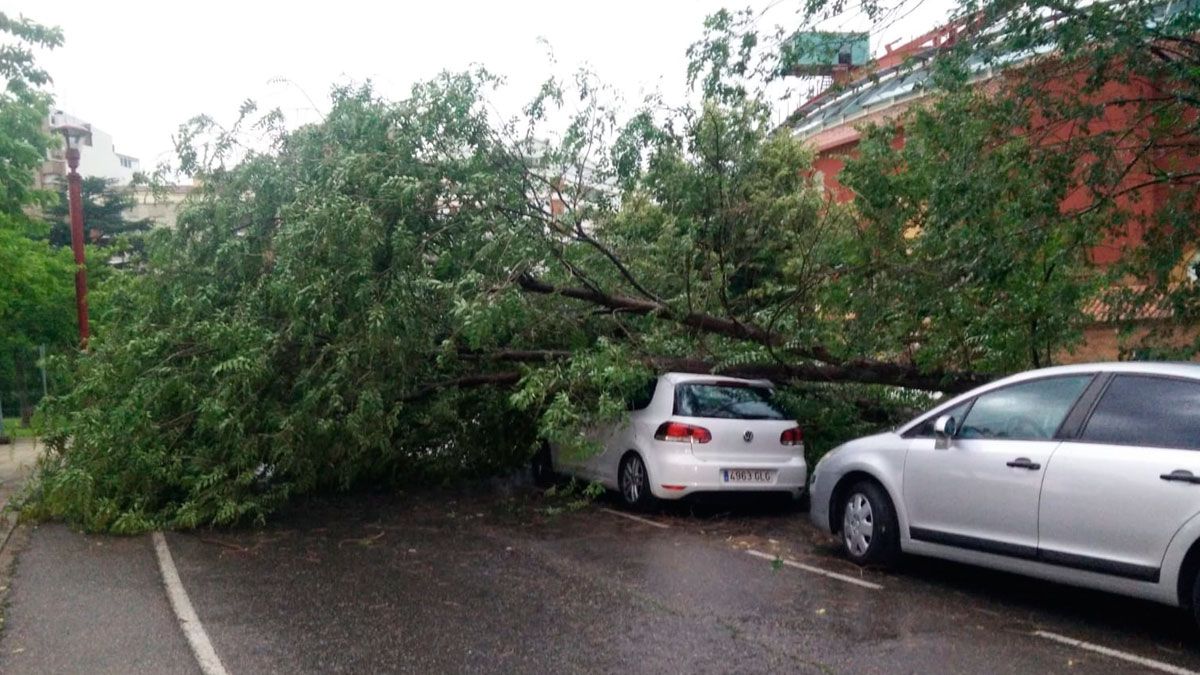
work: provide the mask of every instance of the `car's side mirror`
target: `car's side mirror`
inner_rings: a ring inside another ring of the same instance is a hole
[[[934,425],[935,439],[935,449],[946,449],[950,446],[950,441],[954,436],[957,431],[957,427],[955,419],[952,416],[944,415],[937,418]]]

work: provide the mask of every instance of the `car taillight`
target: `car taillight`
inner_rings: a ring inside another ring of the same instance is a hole
[[[801,427],[793,427],[782,432],[780,439],[781,445],[790,446],[794,446],[803,445],[803,433]]]
[[[660,425],[655,434],[656,440],[684,442],[691,441],[697,443],[708,443],[712,438],[711,432],[707,428],[676,422],[667,422]]]

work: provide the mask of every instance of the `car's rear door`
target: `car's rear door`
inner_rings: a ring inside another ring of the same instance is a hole
[[[1200,381],[1138,374],[1113,374],[1077,438],[1064,442],[1054,455],[1046,472],[1039,513],[1039,556],[1048,562],[1149,581],[1156,580],[1166,548],[1181,525],[1200,511]]]
[[[909,535],[916,540],[993,553],[1031,558],[1036,555],[1038,536],[1038,502],[1044,468],[1059,442],[1056,437],[1059,428],[1095,375],[1089,373],[1028,380],[985,392],[974,399],[959,424],[959,433],[945,449],[936,448],[933,438],[913,438],[905,460],[903,494],[909,522]]]
[[[601,428],[593,430],[589,435],[589,439],[594,440],[599,447],[596,453],[589,456],[585,461],[585,473],[588,478],[599,481],[612,488],[617,487],[620,460],[626,451],[638,447],[637,438],[639,432],[646,424],[645,420],[653,417],[648,410],[655,398],[660,387],[665,391],[663,395],[669,397],[671,386],[665,383],[660,384],[660,378],[655,378],[646,382],[643,387],[626,401],[627,416]]]

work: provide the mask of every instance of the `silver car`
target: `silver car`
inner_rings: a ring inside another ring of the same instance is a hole
[[[1018,374],[958,396],[893,431],[848,442],[823,457],[811,473],[811,519],[817,526],[838,536],[848,558],[862,565],[888,565],[902,552],[954,560],[1189,608],[1200,619],[1200,364],[1114,363],[1057,367]]]

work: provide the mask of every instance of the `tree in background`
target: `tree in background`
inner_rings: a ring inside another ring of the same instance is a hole
[[[1038,294],[1040,304],[1026,308],[1032,318],[1044,319],[1045,303],[1091,304],[1091,312],[1074,318],[1075,325],[1100,318],[1123,323],[1128,354],[1188,360],[1200,352],[1200,289],[1184,269],[1197,253],[1200,198],[1200,3],[1133,0],[1079,5],[1052,0],[1028,2],[966,0],[958,9],[958,20],[972,29],[937,63],[936,100],[904,120],[940,132],[967,131],[951,102],[973,95],[976,126],[984,120],[994,139],[977,150],[958,142],[943,148],[950,164],[977,156],[985,163],[1004,157],[1016,143],[1027,145],[1016,172],[1003,184],[1016,187],[1025,178],[1039,176],[1052,191],[1039,192],[1059,209],[1029,219],[1030,228],[1064,240],[1064,254],[1046,259],[1044,248],[1031,241],[1046,261],[1049,281],[1056,274],[1096,280],[1093,290],[1047,287]],[[1099,244],[1114,252],[1117,260],[1107,267],[1069,250],[1070,245],[1088,247]],[[983,93],[973,80],[989,66],[1004,70]],[[1047,349],[1033,364],[1047,363],[1057,350]],[[1014,195],[999,202],[1007,208],[1021,201]],[[1036,182],[1023,187],[1024,194],[1039,193]],[[1058,221],[1060,226],[1045,228],[1046,219]]]
[[[1200,293],[1186,270],[1197,254],[1200,171],[1200,9],[1195,1],[1126,0],[1082,4],[1035,0],[964,0],[946,19],[959,27],[954,48],[912,60],[903,68],[927,69],[926,96],[891,123],[868,129],[843,178],[853,191],[865,247],[853,257],[871,260],[863,276],[846,275],[862,300],[863,285],[884,285],[928,310],[884,325],[884,330],[908,335],[917,359],[940,354],[943,337],[958,341],[964,358],[986,370],[1044,366],[1078,344],[1081,326],[1100,318],[1125,322],[1129,353],[1188,359],[1200,351]],[[765,31],[756,12],[721,12],[709,19],[706,39],[695,46],[692,75],[711,95],[763,97],[764,82],[776,82],[798,56],[792,30]],[[819,1],[796,4],[805,30],[846,13],[863,15],[878,30],[917,9],[919,1],[840,3]],[[1086,254],[1096,244],[1118,251],[1114,265],[1100,265]],[[977,329],[939,337],[941,327],[972,325]],[[989,248],[989,241],[1015,239],[1029,246]],[[987,259],[1016,254],[1007,268]],[[1148,333],[1141,319],[1149,314],[1159,318]],[[980,277],[998,282],[980,295]]]
[[[1060,58],[1033,63],[1005,88],[1004,97],[1037,111],[1036,127],[1054,135],[1053,150],[1077,161],[1076,185],[1082,196],[1067,210],[1077,216],[1103,219],[1105,236],[1121,257],[1109,271],[1110,283],[1102,297],[1109,318],[1123,322],[1130,354],[1161,358],[1192,359],[1200,352],[1200,287],[1187,269],[1200,251],[1200,73],[1200,3],[1128,0],[1082,7],[1051,1],[1027,5],[1005,2],[979,8],[989,24],[1001,28],[993,34],[982,32],[962,47],[986,62],[1001,60],[1005,52],[1055,46]],[[1140,319],[1149,314],[1161,317],[1148,332]],[[1066,82],[1072,86],[1044,86],[1048,82]]]
[[[137,205],[134,196],[116,185],[114,180],[91,176],[83,178],[81,185],[81,194],[83,202],[83,215],[88,242],[93,245],[109,248],[116,246],[125,251],[142,249],[141,235],[151,228],[153,223],[150,219],[128,220],[125,213]],[[51,221],[50,240],[53,246],[68,247],[71,243],[68,196],[65,184],[58,194],[58,200],[46,213],[46,217]]]
[[[1079,214],[1062,211],[1061,204],[1076,188],[1077,166],[1072,155],[1039,146],[1027,136],[1012,131],[1022,113],[974,89],[961,89],[905,115],[903,144],[897,143],[895,126],[868,128],[856,157],[849,159],[840,180],[856,194],[853,206],[861,223],[858,236],[846,252],[848,269],[839,281],[856,320],[845,325],[848,332],[867,331],[884,344],[907,345],[911,359],[932,365],[954,362],[961,368],[993,372],[1009,372],[1052,365],[1064,350],[1079,342],[1082,327],[1090,320],[1084,309],[1101,286],[1102,273],[1092,265],[1087,253],[1103,236],[1107,222],[1100,211]]]
[[[50,79],[33,61],[33,47],[53,48],[62,43],[61,31],[21,18],[16,20],[0,12],[0,31],[10,43],[0,50],[0,72],[7,80],[0,97],[0,272],[0,395],[11,401],[41,387],[32,385],[35,380],[33,351],[38,344],[64,348],[74,343],[75,329],[72,276],[74,266],[69,252],[51,248],[46,239],[49,227],[32,213],[52,203],[54,194],[36,191],[32,182],[53,142],[42,130],[51,99],[41,89]],[[22,418],[28,418],[29,400],[21,400]]]

